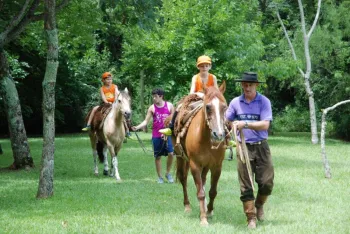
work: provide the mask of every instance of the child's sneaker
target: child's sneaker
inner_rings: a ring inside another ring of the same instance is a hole
[[[236,142],[232,140],[230,140],[229,143],[229,147],[236,147]]]
[[[89,131],[91,129],[91,125],[88,125],[81,130],[83,131]]]
[[[169,183],[174,183],[174,181],[170,173],[166,175],[166,179],[167,179]]]
[[[171,136],[172,134],[172,130],[170,128],[166,128],[164,129],[160,129],[159,132],[167,136]]]
[[[163,178],[161,177],[159,177],[158,180],[158,184],[163,184],[164,182]]]

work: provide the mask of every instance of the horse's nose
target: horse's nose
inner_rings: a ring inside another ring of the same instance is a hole
[[[125,112],[124,115],[126,119],[129,119],[131,117],[131,113],[129,112]]]
[[[215,131],[214,132],[213,130],[212,135],[215,140],[222,140],[224,136],[222,133],[219,133]]]

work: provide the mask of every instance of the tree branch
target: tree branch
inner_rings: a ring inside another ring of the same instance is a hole
[[[321,1],[323,0],[318,0],[317,12],[312,26],[308,34],[308,37],[311,37],[311,35],[315,28],[318,21],[319,15],[320,15]]]
[[[14,16],[11,21],[8,25],[6,29],[3,33],[1,33],[4,38],[7,37],[7,36],[9,33],[11,31],[16,27],[23,18],[26,13],[31,0],[26,0],[26,1],[23,6],[19,14]]]
[[[57,4],[56,9],[56,13],[63,9],[66,5],[69,5],[67,4],[71,1],[69,0],[62,0],[61,3]]]
[[[292,53],[293,58],[296,62],[297,61],[297,57],[294,49],[293,44],[292,44],[286,29],[282,20],[279,13],[278,9],[276,9],[276,11],[277,17],[281,25],[285,36],[287,40]],[[298,67],[299,72],[301,73],[304,78],[304,72]]]
[[[350,103],[350,100],[346,100],[339,102],[334,105],[323,110],[321,111],[325,114],[329,111],[334,109],[339,106],[347,103]]]
[[[18,36],[18,35],[22,33],[25,28],[29,23],[41,20],[45,19],[44,18],[44,13],[36,14],[35,13],[35,12],[38,7],[40,3],[40,0],[34,0],[30,8],[25,15],[17,25],[13,28],[12,28],[10,32],[2,38],[1,37],[2,36],[0,33],[0,38],[3,40],[3,45],[7,44],[8,43]],[[63,9],[69,2],[71,0],[62,0],[60,4],[56,6],[56,11]],[[1,40],[0,43],[1,45]]]
[[[301,23],[302,31],[304,36],[304,40],[305,40],[307,36],[306,32],[305,19],[304,15],[303,6],[301,0],[298,0],[299,9],[300,11]]]
[[[15,27],[13,27],[3,39],[3,45],[7,44],[8,43],[18,36],[21,32],[22,33],[25,28],[25,26],[29,24],[32,20],[32,18],[34,15],[35,11],[39,5],[40,1],[41,0],[34,0],[31,5],[29,9],[21,20],[17,24]]]

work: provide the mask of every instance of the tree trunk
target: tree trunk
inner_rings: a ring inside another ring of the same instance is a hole
[[[321,154],[323,161],[324,169],[325,173],[325,177],[327,178],[331,178],[331,170],[328,159],[326,155],[325,148],[325,131],[327,123],[326,121],[326,117],[327,111],[323,111],[322,117],[321,132]]]
[[[309,98],[309,109],[310,115],[311,131],[312,139],[311,137],[312,144],[318,144],[318,140],[317,123],[316,116],[315,105],[314,101],[313,92],[309,93],[308,92]]]
[[[329,111],[334,109],[340,105],[348,103],[350,103],[350,100],[344,100],[346,101],[339,102],[331,107],[329,107],[323,110],[322,118],[321,131],[321,154],[323,161],[325,173],[325,177],[327,178],[331,178],[331,171],[328,159],[326,155],[325,146],[325,134],[327,122],[326,121],[326,116]]]
[[[311,58],[309,50],[309,41],[312,34],[317,24],[320,13],[321,4],[322,0],[318,0],[317,9],[316,15],[313,23],[309,31],[307,33],[306,28],[305,19],[302,1],[298,0],[299,9],[300,11],[301,25],[303,36],[304,49],[304,53],[306,65],[306,70],[305,74],[299,66],[298,69],[304,79],[304,83],[305,87],[309,100],[309,104],[310,122],[312,139],[311,140],[313,144],[317,144],[318,142],[317,128],[317,124],[315,108],[314,95],[310,83],[310,75],[312,71],[311,62]],[[282,27],[284,33],[292,52],[293,59],[297,61],[297,57],[295,51],[283,22],[277,9],[276,13],[279,21]]]
[[[56,3],[55,0],[45,0],[45,16],[44,25],[48,47],[47,54],[47,60],[45,76],[42,84],[43,88],[43,100],[42,104],[43,116],[43,146],[40,177],[37,198],[43,198],[52,197],[54,190],[53,182],[54,168],[54,155],[55,147],[54,143],[55,139],[55,89],[58,65],[59,65],[58,58],[58,38],[56,26],[55,11],[55,7]]]
[[[4,108],[7,115],[7,119],[8,123],[12,149],[14,161],[11,167],[13,169],[20,169],[25,168],[34,167],[34,163],[30,153],[30,150],[25,128],[22,116],[21,108],[17,90],[14,81],[9,73],[9,69],[7,57],[5,51],[0,47],[0,94],[4,101]]]

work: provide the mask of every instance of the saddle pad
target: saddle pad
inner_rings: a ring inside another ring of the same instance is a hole
[[[197,107],[203,103],[203,99],[197,95],[195,94],[191,94],[184,97],[178,102],[178,106],[182,105],[181,106],[178,115],[175,122],[174,129],[174,133],[176,137],[180,132],[182,132],[185,125],[190,125],[186,122],[193,119],[189,117],[191,117],[192,116],[199,111],[195,111]]]
[[[102,103],[96,111],[93,119],[91,125],[91,129],[94,131],[101,129],[102,129],[104,121],[106,117],[110,112],[112,108],[112,104],[106,103],[103,104]]]

